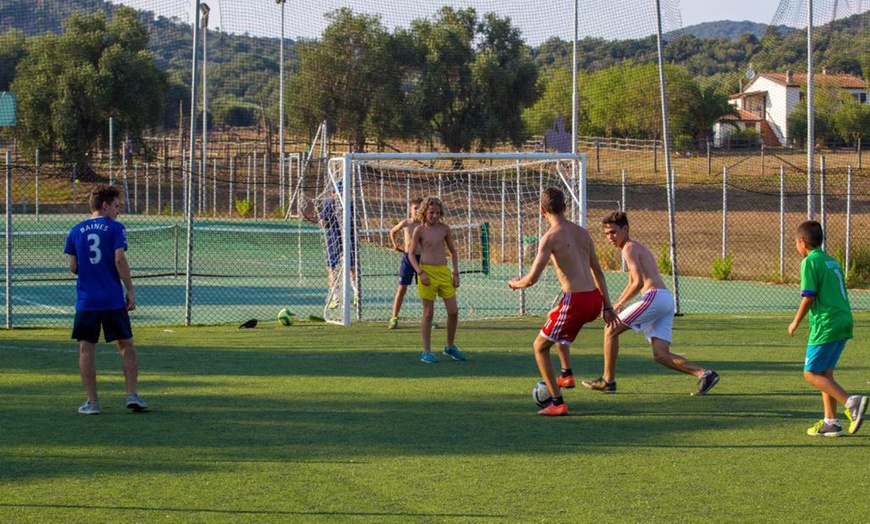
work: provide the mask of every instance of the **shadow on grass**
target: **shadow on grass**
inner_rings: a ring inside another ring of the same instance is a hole
[[[402,512],[320,511],[292,511],[270,510],[239,510],[204,508],[179,508],[160,506],[149,507],[145,506],[120,506],[61,504],[0,503],[0,507],[13,508],[54,509],[70,509],[80,511],[150,512],[195,514],[195,513],[244,516],[248,515],[273,516],[300,516],[323,517],[375,517],[432,518],[468,518],[491,519],[504,519],[509,515],[470,513],[446,513],[440,512],[426,513],[406,511]]]

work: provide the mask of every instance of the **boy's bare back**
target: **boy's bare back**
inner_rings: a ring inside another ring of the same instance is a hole
[[[590,291],[596,288],[591,269],[592,265],[598,263],[591,238],[585,229],[566,219],[562,218],[543,235],[542,242],[542,248],[538,256],[548,253],[554,264],[557,276],[564,292],[579,292]]]

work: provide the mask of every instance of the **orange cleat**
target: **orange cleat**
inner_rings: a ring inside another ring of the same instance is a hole
[[[566,404],[562,404],[558,406],[551,403],[546,407],[538,411],[538,415],[547,416],[564,416],[568,415],[568,409]]]
[[[567,389],[575,388],[576,384],[575,377],[571,375],[564,377],[560,375],[557,380],[557,383],[560,388],[569,388]]]

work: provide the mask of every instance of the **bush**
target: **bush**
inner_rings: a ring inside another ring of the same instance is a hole
[[[247,199],[240,199],[235,201],[235,206],[238,213],[240,217],[245,217],[251,211],[252,207],[252,202]]]
[[[695,137],[691,135],[679,134],[673,138],[675,152],[694,152],[697,148],[697,141]]]
[[[846,269],[846,283],[849,288],[865,288],[870,287],[870,246],[853,246],[850,255],[850,267]],[[844,246],[840,245],[835,247],[833,257],[840,263],[841,267],[845,268],[845,250]]]
[[[670,250],[668,244],[662,244],[660,251],[660,255],[658,259],[658,264],[660,272],[664,275],[673,275],[673,270],[672,265],[670,257]]]
[[[605,246],[596,246],[595,250],[601,266],[603,270],[610,271],[621,270],[621,258],[617,256],[617,252]]]
[[[711,272],[711,277],[715,280],[730,280],[733,264],[733,254],[729,253],[725,258],[720,257],[714,260]]]

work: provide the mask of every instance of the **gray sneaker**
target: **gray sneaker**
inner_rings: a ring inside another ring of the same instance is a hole
[[[78,408],[78,413],[85,415],[97,415],[101,413],[100,406],[98,401],[94,401],[86,400],[87,401]]]
[[[828,424],[823,420],[819,420],[816,424],[807,430],[807,434],[811,436],[838,437],[843,434],[842,426],[837,422]]]
[[[457,361],[465,361],[466,359],[463,353],[459,350],[457,346],[453,345],[447,345],[443,350],[443,354]]]
[[[613,382],[607,382],[602,376],[597,379],[590,381],[582,380],[582,385],[587,388],[592,390],[601,391],[605,393],[615,393],[617,390],[615,379]]]
[[[850,422],[848,433],[851,434],[855,434],[862,425],[863,419],[868,407],[868,396],[856,396],[858,395],[849,398],[857,399],[853,402],[851,407],[847,406],[846,407],[845,413]]]
[[[125,407],[135,412],[140,412],[148,409],[147,403],[143,400],[136,394],[130,394],[126,396]]]
[[[704,395],[717,384],[720,378],[718,374],[714,371],[708,371],[703,375],[701,376],[698,382],[697,390],[690,395],[694,396],[700,396]]]

